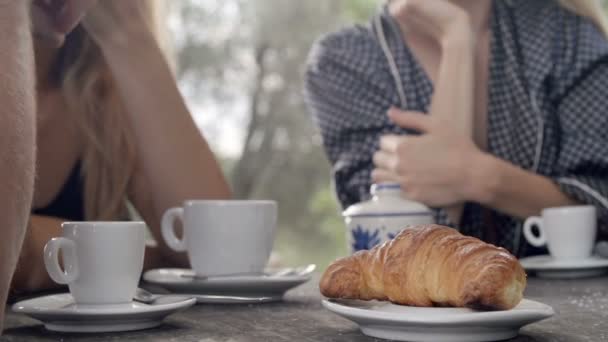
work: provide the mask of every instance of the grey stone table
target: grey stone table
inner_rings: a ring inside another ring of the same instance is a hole
[[[273,341],[285,342],[304,341],[340,342],[381,341],[366,337],[359,332],[356,325],[323,309],[320,303],[321,299],[315,280],[288,293],[285,302],[253,306],[221,306],[201,305],[169,317],[163,326],[154,329],[136,332],[113,334],[79,335],[69,335],[47,332],[37,321],[10,313],[7,318],[5,334],[0,340],[5,341],[184,341],[210,342]],[[551,305],[556,310],[556,317],[525,327],[519,336],[510,342],[595,342],[608,341],[608,278],[602,278],[566,281],[552,281],[530,278],[526,297]]]

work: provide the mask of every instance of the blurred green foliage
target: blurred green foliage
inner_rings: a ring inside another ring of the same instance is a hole
[[[369,19],[371,13],[373,13],[383,2],[379,0],[349,0],[344,8],[344,12],[343,14],[347,20],[358,22],[365,21]]]
[[[279,232],[276,243],[276,250],[279,254],[283,263],[287,264],[296,265],[308,263],[316,263],[320,268],[324,268],[332,261],[341,256],[345,256],[347,252],[346,243],[346,231],[342,218],[339,214],[340,210],[332,189],[328,186],[315,194],[310,203],[305,204],[308,210],[310,217],[310,222],[315,222],[319,227],[310,227],[306,232],[292,230],[288,225],[279,228]]]

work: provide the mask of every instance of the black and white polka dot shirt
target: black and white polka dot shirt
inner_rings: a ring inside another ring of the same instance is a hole
[[[594,24],[562,8],[553,0],[493,0],[491,25],[492,33],[488,107],[488,151],[494,155],[519,166],[550,178],[567,194],[578,201],[595,205],[598,209],[600,234],[607,237],[608,230],[608,41]],[[405,44],[397,24],[384,8],[379,15],[380,23],[393,58],[405,98],[400,98],[395,76],[381,47],[377,26],[355,26],[325,36],[316,43],[312,50],[307,71],[305,93],[308,105],[321,131],[327,154],[333,166],[333,174],[339,199],[344,207],[369,198],[373,154],[378,150],[379,137],[388,133],[409,134],[388,120],[386,113],[391,106],[428,113],[433,90],[432,84]],[[520,220],[473,203],[467,203],[459,228],[463,233],[483,239],[488,220],[498,227],[494,242],[521,256],[535,253],[522,237]],[[434,209],[437,223],[454,226],[442,209]]]

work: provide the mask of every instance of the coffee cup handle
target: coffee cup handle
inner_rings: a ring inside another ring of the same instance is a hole
[[[524,222],[523,232],[526,239],[530,244],[536,247],[544,247],[547,243],[547,238],[545,233],[543,229],[543,221],[541,217],[530,217]],[[533,226],[537,225],[539,232],[539,236],[535,236],[532,231]]]
[[[185,241],[185,236],[183,239],[179,239],[175,233],[174,225],[176,218],[183,222],[183,209],[178,207],[170,209],[163,215],[161,223],[161,232],[164,240],[170,248],[177,252],[185,252],[187,249]]]
[[[52,239],[44,246],[44,262],[47,271],[52,280],[59,284],[69,284],[75,282],[79,275],[79,271],[76,254],[76,245],[72,240],[61,237]],[[62,258],[63,262],[63,271],[61,268],[59,258],[59,251],[63,252]]]

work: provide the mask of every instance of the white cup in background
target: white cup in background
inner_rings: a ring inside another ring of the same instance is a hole
[[[529,243],[534,246],[539,247],[547,246],[551,256],[555,259],[584,259],[591,256],[596,237],[596,227],[597,223],[596,208],[593,206],[569,206],[543,209],[541,217],[531,217],[526,220],[523,231],[526,238]],[[539,236],[534,235],[532,229],[535,225],[538,228]]]
[[[198,276],[215,276],[263,272],[272,251],[276,229],[277,213],[277,205],[275,201],[233,200],[222,201],[212,200],[201,200],[199,201],[186,201],[182,207],[169,209],[164,215],[162,221],[162,235],[169,247],[178,252],[187,252],[192,268]],[[179,239],[176,235],[174,227],[175,220],[181,220],[183,229],[183,238]]]
[[[67,222],[62,224],[63,233],[61,237],[54,238],[47,243],[44,249],[44,260],[47,271],[52,279],[59,284],[67,284],[76,303],[88,305],[98,305],[130,303],[135,293],[142,272],[145,249],[145,239],[146,227],[143,222]],[[59,255],[62,251],[63,271],[60,266]]]

